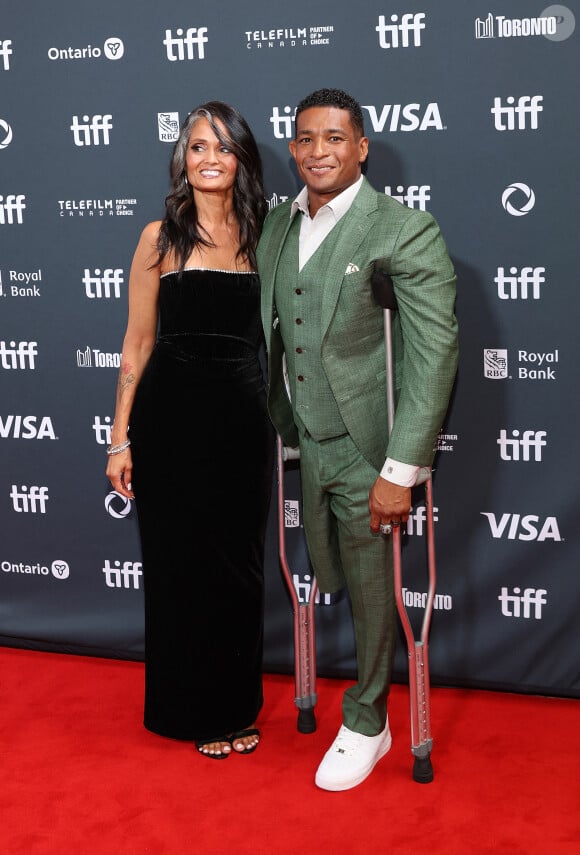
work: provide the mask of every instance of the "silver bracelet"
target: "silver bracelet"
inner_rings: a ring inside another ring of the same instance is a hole
[[[119,444],[115,445],[110,445],[106,451],[107,455],[114,455],[122,452],[128,448],[132,442],[128,439],[123,442]]]

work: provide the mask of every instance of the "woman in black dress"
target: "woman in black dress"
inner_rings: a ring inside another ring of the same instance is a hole
[[[262,704],[263,583],[264,540],[272,482],[274,435],[268,417],[259,351],[262,343],[255,251],[266,209],[258,145],[239,111],[221,102],[209,102],[193,110],[184,122],[171,159],[171,186],[164,219],[146,225],[136,249],[130,273],[128,323],[123,345],[107,474],[116,492],[135,499],[139,523],[145,586],[145,728],[165,736],[194,741],[201,753],[216,760],[256,750],[260,735],[255,723]]]

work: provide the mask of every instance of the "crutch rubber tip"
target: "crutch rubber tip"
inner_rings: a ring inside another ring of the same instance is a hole
[[[425,757],[416,757],[414,761],[413,770],[413,774],[412,776],[414,781],[420,783],[429,783],[433,781],[434,775],[433,768],[429,756]]]
[[[317,727],[316,721],[313,709],[300,709],[298,713],[297,728],[298,732],[307,734],[315,732]]]

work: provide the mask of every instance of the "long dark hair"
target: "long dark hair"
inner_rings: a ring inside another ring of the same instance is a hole
[[[237,258],[247,258],[255,270],[256,264],[256,249],[267,207],[264,191],[261,158],[256,141],[245,119],[237,109],[221,101],[210,101],[199,106],[190,112],[182,125],[179,137],[175,144],[170,164],[171,189],[165,200],[166,212],[160,229],[158,245],[159,257],[157,263],[161,261],[169,251],[173,251],[181,271],[194,248],[199,245],[212,246],[211,240],[199,225],[198,214],[191,188],[187,180],[186,158],[188,143],[193,125],[200,118],[206,118],[217,138],[234,153],[238,161],[233,196],[233,205],[240,232],[240,247],[237,254]],[[216,123],[217,118],[227,130],[227,137]]]

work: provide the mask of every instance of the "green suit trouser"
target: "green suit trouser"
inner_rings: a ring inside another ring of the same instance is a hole
[[[310,559],[321,592],[332,592],[347,587],[352,612],[357,660],[357,683],[344,693],[342,707],[344,724],[351,730],[372,736],[382,731],[386,721],[386,701],[390,685],[396,634],[396,610],[394,594],[392,549],[390,538],[370,532],[369,491],[379,473],[361,455],[349,435],[317,442],[301,430],[300,443],[300,459],[304,525]]]

